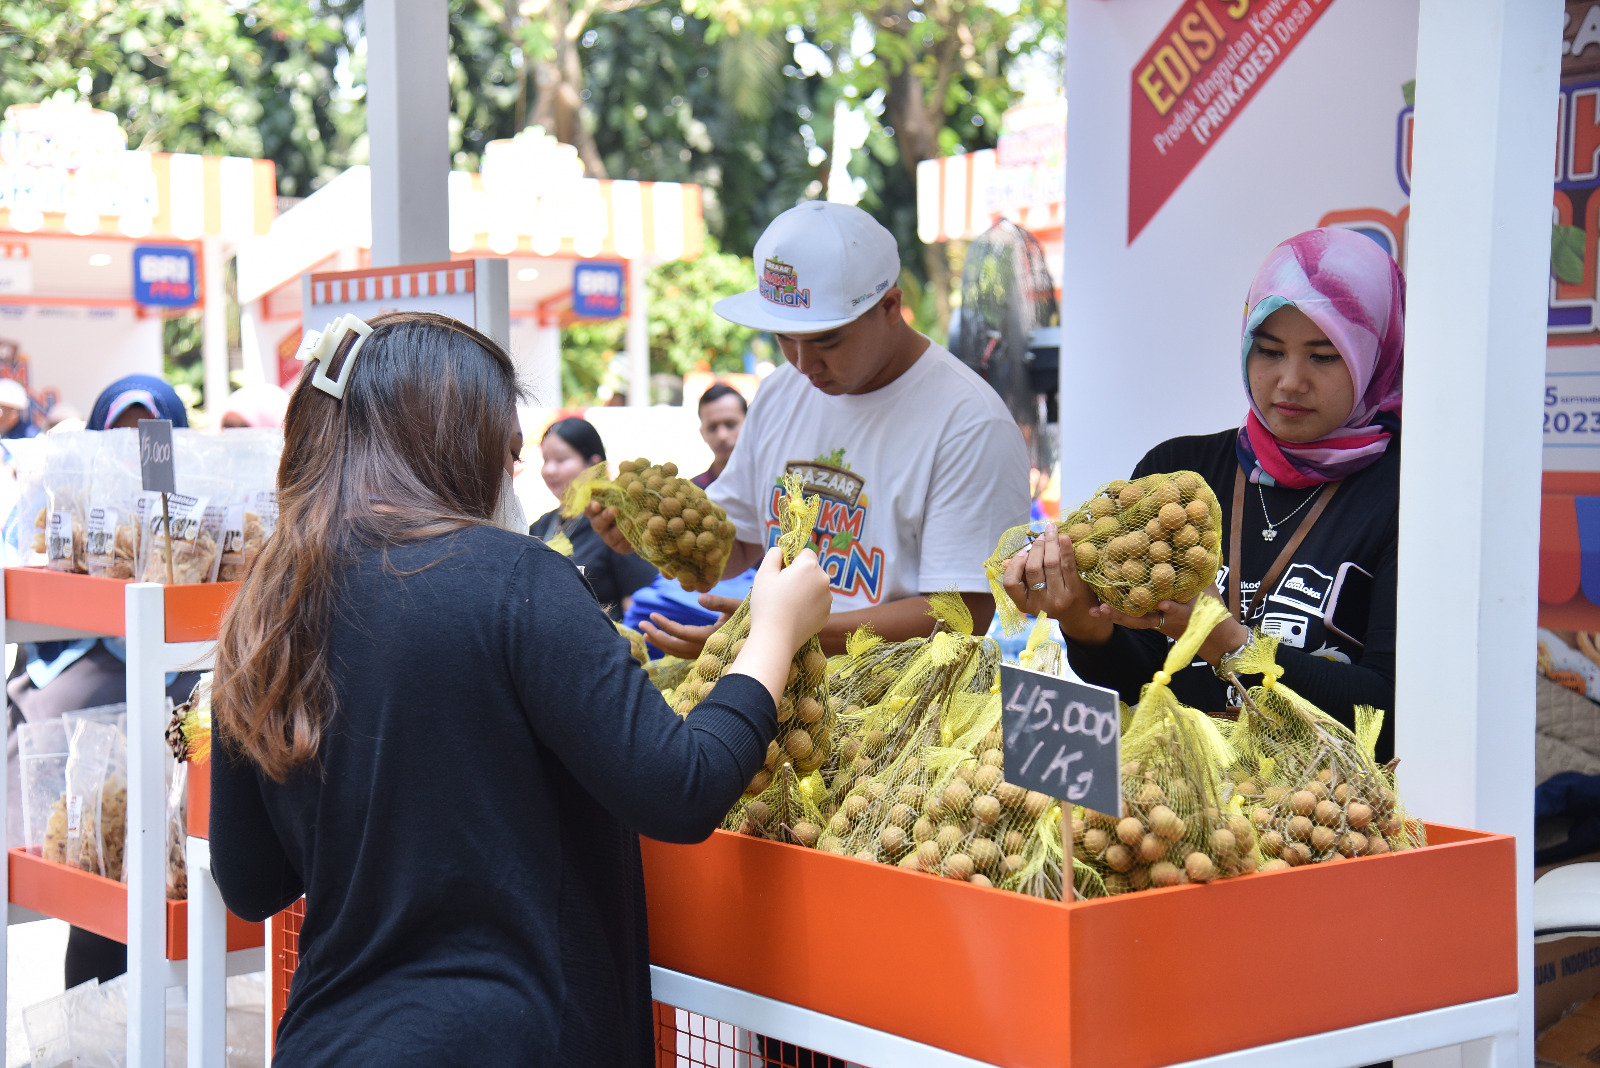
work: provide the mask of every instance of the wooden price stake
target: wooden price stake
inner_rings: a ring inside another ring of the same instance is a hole
[[[1120,705],[1117,692],[1005,664],[1001,669],[1006,780],[1059,799],[1063,853],[1062,898],[1069,901],[1068,888],[1073,886],[1072,804],[1117,818],[1121,811]]]
[[[172,421],[163,419],[140,420],[138,425],[142,487],[144,491],[161,493],[162,521],[166,555],[166,578],[168,586],[174,584],[173,560],[168,499],[176,491],[172,441]]]

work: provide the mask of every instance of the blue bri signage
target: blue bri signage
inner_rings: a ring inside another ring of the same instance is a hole
[[[591,262],[576,264],[574,268],[572,296],[572,311],[580,318],[607,319],[621,317],[623,310],[624,267],[621,263]]]
[[[189,307],[197,302],[197,262],[193,249],[180,246],[138,246],[133,251],[134,299],[141,304],[166,307]]]

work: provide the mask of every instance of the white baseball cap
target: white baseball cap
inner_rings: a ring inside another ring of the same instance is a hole
[[[854,321],[879,302],[888,289],[896,284],[901,270],[898,249],[893,235],[864,211],[854,206],[815,200],[787,210],[774,219],[754,247],[758,288],[715,302],[716,314],[736,324],[767,332],[811,334],[835,329]]]
[[[6,378],[0,378],[0,407],[27,411],[30,406],[28,393],[23,385],[14,379]]]

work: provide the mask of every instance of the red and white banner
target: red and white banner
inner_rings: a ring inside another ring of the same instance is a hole
[[[1330,6],[1334,0],[1186,0],[1132,69],[1129,177],[1128,239],[1130,244],[1262,88]]]

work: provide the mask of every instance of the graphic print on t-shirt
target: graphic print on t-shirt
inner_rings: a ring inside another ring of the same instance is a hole
[[[1333,576],[1324,573],[1308,564],[1294,563],[1287,568],[1276,590],[1269,599],[1299,608],[1320,618],[1324,615],[1324,606],[1333,584]]]
[[[875,605],[883,594],[885,552],[882,548],[862,545],[861,536],[869,505],[863,476],[851,470],[840,448],[812,461],[788,461],[784,473],[798,475],[804,483],[804,492],[820,496],[821,505],[811,544],[835,591],[847,596],[861,595]],[[780,479],[770,492],[766,525],[766,547],[776,546],[780,532],[779,517],[783,492]]]

